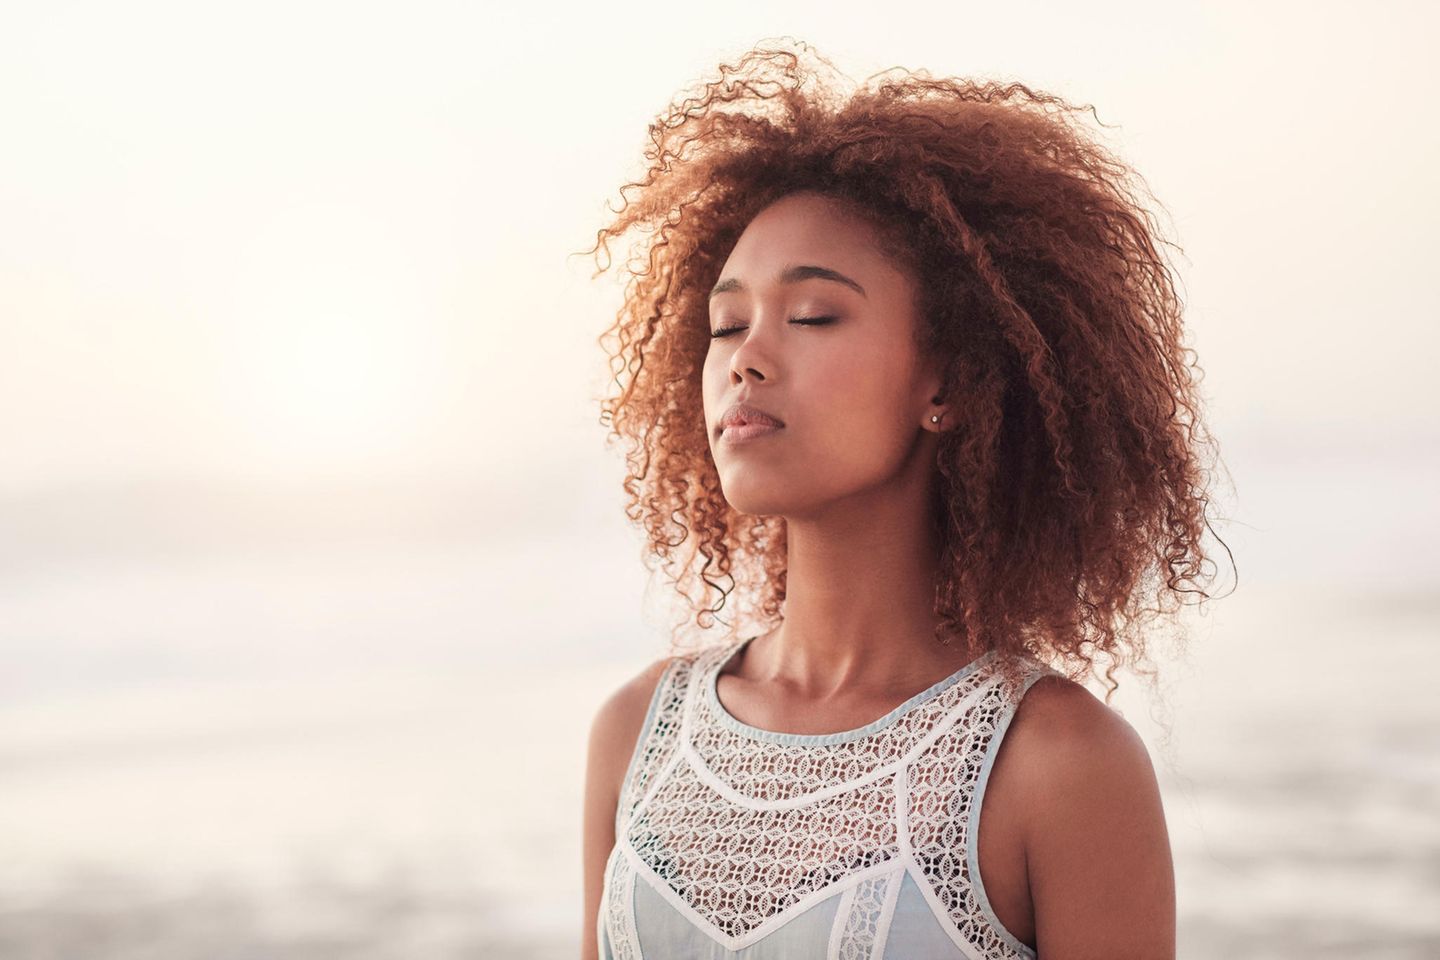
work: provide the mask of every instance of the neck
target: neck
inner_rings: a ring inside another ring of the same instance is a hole
[[[934,611],[934,581],[939,565],[940,541],[927,513],[928,492],[923,489],[912,497],[871,497],[820,516],[787,519],[787,591],[782,625],[753,643],[745,658],[752,662],[745,672],[758,679],[778,680],[798,694],[823,698],[843,689],[883,690],[914,686],[954,671],[970,659],[962,648],[939,644],[934,635],[941,618]]]

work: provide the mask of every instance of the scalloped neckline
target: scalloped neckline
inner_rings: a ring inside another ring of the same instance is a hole
[[[703,692],[711,711],[723,726],[752,739],[791,745],[823,745],[856,740],[875,733],[898,721],[905,713],[938,695],[991,661],[996,653],[994,649],[987,650],[951,674],[910,697],[875,720],[856,728],[829,733],[807,734],[773,731],[748,724],[733,716],[718,698],[718,675],[756,637],[752,636],[736,643],[708,668],[702,680]]]

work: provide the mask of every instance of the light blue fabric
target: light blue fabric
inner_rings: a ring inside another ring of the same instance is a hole
[[[645,881],[636,881],[635,902],[637,934],[643,957],[683,958],[691,960],[796,960],[812,956],[824,960],[825,950],[841,896],[833,895],[815,904],[754,944],[738,951],[728,950],[698,928],[682,915]]]
[[[942,927],[934,912],[924,898],[911,873],[906,872],[899,895],[889,937],[885,945],[884,960],[947,960],[966,957]]]
[[[635,883],[634,898],[638,937],[643,956],[701,960],[824,960],[842,891],[820,901],[756,943],[736,951],[728,950],[693,924],[644,881]],[[912,875],[907,871],[903,877],[883,956],[885,960],[962,960],[967,955],[954,943],[923,896]],[[602,941],[602,960],[614,960],[608,940]]]

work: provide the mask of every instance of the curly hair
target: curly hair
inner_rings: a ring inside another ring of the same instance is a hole
[[[600,421],[627,444],[626,515],[646,531],[645,561],[662,560],[694,623],[708,629],[732,592],[741,611],[777,623],[786,591],[785,518],[739,514],[725,500],[705,429],[700,375],[709,344],[707,295],[742,231],[759,210],[792,191],[818,191],[860,215],[920,283],[918,349],[945,361],[943,397],[955,425],[940,435],[935,519],[944,545],[935,590],[937,640],[1041,658],[1076,678],[1095,671],[1096,655],[1105,655],[1108,704],[1117,664],[1154,676],[1141,626],[1204,591],[1207,470],[1198,454],[1210,440],[1201,422],[1193,353],[1182,344],[1181,303],[1154,219],[1137,197],[1144,181],[1087,135],[1071,115],[1086,109],[1018,83],[932,77],[927,71],[886,70],[844,95],[833,66],[804,43],[761,43],[651,124],[645,176],[620,188],[624,203],[590,248],[601,275],[609,266],[609,242],[633,231],[648,235],[633,246],[624,298],[614,324],[600,336],[617,390],[603,400]]]

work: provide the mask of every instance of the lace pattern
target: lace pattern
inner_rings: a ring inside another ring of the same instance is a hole
[[[663,673],[653,697],[650,713],[631,761],[631,768],[622,785],[616,815],[616,837],[623,836],[626,822],[655,777],[670,759],[678,742],[686,695],[693,670],[699,665],[693,656],[673,660]]]
[[[866,879],[846,894],[840,904],[827,960],[880,960],[884,944],[882,929],[894,908],[894,899],[903,875],[903,870]]]
[[[953,726],[907,768],[905,781],[909,843],[913,858],[965,942],[978,947],[984,957],[1016,956],[1014,943],[986,919],[977,897],[977,889],[972,872],[970,833],[976,818],[976,786],[990,745],[1002,717],[1008,717],[1009,691],[996,682],[968,710],[964,721]]]
[[[704,684],[697,692],[690,743],[699,761],[732,790],[752,800],[785,801],[816,794],[831,785],[853,783],[905,758],[933,731],[934,725],[985,682],[988,674],[978,669],[968,672],[931,697],[869,735],[821,745],[780,743],[746,736],[721,709],[714,694],[713,671],[729,657],[723,655],[706,664]]]
[[[633,868],[628,859],[615,851],[609,861],[604,891],[602,895],[605,908],[601,913],[605,923],[602,928],[602,942],[608,941],[612,960],[640,960],[641,956],[633,911],[634,895],[633,885],[635,881]]]
[[[617,811],[617,836],[633,858],[636,882],[650,883],[712,939],[728,949],[740,949],[827,895],[843,896],[826,955],[847,960],[881,956],[895,895],[907,870],[916,877],[947,933],[970,956],[994,960],[1032,959],[1035,953],[997,926],[976,880],[971,828],[988,752],[1025,688],[1050,669],[1031,660],[1020,690],[1003,682],[988,654],[868,727],[845,734],[809,737],[754,731],[727,714],[714,695],[714,676],[737,648],[729,644],[675,660],[662,678]]]
[[[690,764],[677,767],[632,821],[627,839],[642,861],[697,913],[729,938],[743,938],[765,921],[861,870],[894,860],[899,853],[894,820],[894,792],[890,785],[877,783],[825,801],[776,811],[738,805],[712,788]]]

